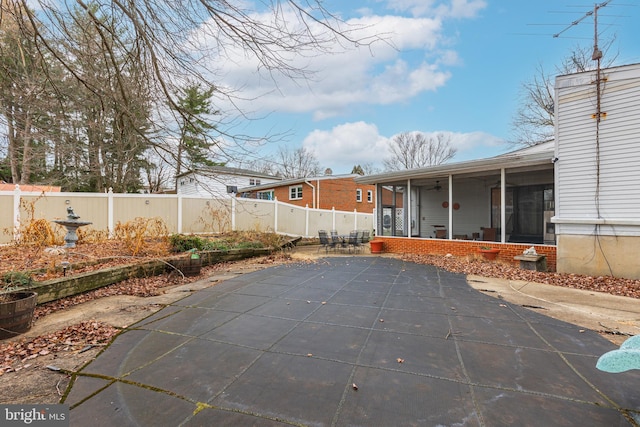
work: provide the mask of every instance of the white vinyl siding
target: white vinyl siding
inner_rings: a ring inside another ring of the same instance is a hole
[[[215,176],[204,175],[194,173],[190,173],[178,178],[178,191],[184,195],[196,195],[226,198],[235,197],[235,193],[228,193],[228,187],[245,188],[250,180],[261,182],[265,184],[273,182],[274,183],[278,182],[278,179],[271,180],[263,178],[251,178],[247,176],[220,173]]]
[[[640,119],[640,65],[635,65],[603,70],[602,75],[608,79],[603,83],[601,111],[607,115],[601,119],[599,134],[600,162],[600,182],[599,195],[597,190],[596,133],[596,121],[592,116],[596,111],[596,97],[595,72],[559,77],[556,82],[557,127],[556,204],[556,217],[560,219],[575,219],[640,220]],[[582,234],[593,233],[593,225],[571,226],[572,233],[579,229]],[[570,228],[561,225],[565,231]]]

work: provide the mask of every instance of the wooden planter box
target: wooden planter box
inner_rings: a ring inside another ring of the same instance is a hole
[[[200,274],[202,265],[202,258],[187,258],[185,259],[181,258],[179,259],[175,259],[170,261],[170,263],[173,267],[181,272],[184,276],[188,277],[192,276],[196,276]]]

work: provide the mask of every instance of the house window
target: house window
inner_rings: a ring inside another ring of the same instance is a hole
[[[257,192],[257,199],[266,200],[273,200],[274,198],[274,190],[270,190],[266,191],[261,191]]]
[[[368,190],[367,193],[367,202],[372,203],[373,201],[373,192],[372,190]]]
[[[261,184],[261,180],[259,179],[250,178],[249,183],[250,186],[257,186]]]
[[[360,189],[356,189],[356,202],[362,202],[362,190]]]
[[[289,199],[292,200],[298,200],[302,199],[302,185],[297,185],[299,186],[293,186],[289,187],[290,194]]]

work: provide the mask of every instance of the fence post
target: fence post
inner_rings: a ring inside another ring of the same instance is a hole
[[[274,197],[274,233],[277,233],[278,227],[278,198],[276,197]]]
[[[237,202],[236,197],[232,197],[231,200],[231,230],[234,231],[236,230],[236,218]]]
[[[181,191],[182,190],[178,190],[177,195],[177,230],[177,234],[182,234],[183,224],[183,197]]]
[[[114,205],[113,190],[110,186],[107,193],[108,203],[108,210],[107,208],[108,215],[107,222],[108,232],[108,236],[110,239],[114,237]]]
[[[332,207],[332,230],[336,230],[336,214],[335,207]]]
[[[354,209],[354,230],[358,230],[358,220],[357,209]]]
[[[305,237],[309,237],[309,214],[310,216],[309,210],[309,206],[307,203],[305,206]]]
[[[13,237],[14,241],[18,241],[20,238],[20,206],[21,192],[20,187],[16,183],[13,196],[13,226],[14,224]]]

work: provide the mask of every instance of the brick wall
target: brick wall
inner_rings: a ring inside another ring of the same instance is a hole
[[[323,180],[319,181],[320,205],[316,208],[323,209],[330,209],[335,208],[336,210],[349,211],[357,210],[359,212],[368,213],[372,213],[375,206],[375,185],[356,184],[351,177],[343,179]],[[356,202],[356,189],[362,189],[362,202]],[[372,191],[372,202],[367,202],[367,191]],[[313,183],[316,185],[318,181]]]
[[[320,198],[319,203],[315,208],[320,209],[330,209],[334,208],[340,211],[355,211],[365,213],[373,213],[376,197],[375,185],[356,184],[352,178],[337,178],[335,179],[309,180],[316,190],[316,198],[319,191]],[[274,185],[274,196],[280,201],[302,207],[308,206],[314,208],[313,200],[314,190],[308,183],[300,183],[293,186],[302,185],[302,199],[294,200],[289,200],[290,192],[290,185],[278,187]],[[356,199],[356,189],[362,189],[362,201],[357,203]],[[372,201],[368,203],[367,196],[368,191],[372,191]],[[253,196],[255,192],[251,192]]]
[[[547,266],[549,271],[556,271],[556,246],[507,243],[505,244],[494,242],[489,245],[488,242],[478,241],[455,240],[441,239],[413,239],[394,237],[384,237],[378,236],[375,240],[383,240],[383,251],[388,253],[409,254],[451,255],[461,257],[469,255],[477,255],[479,247],[489,246],[500,249],[500,251],[496,259],[511,264],[515,266],[519,266],[519,261],[513,259],[515,256],[522,255],[523,251],[529,247],[534,246],[538,254],[547,256]]]

